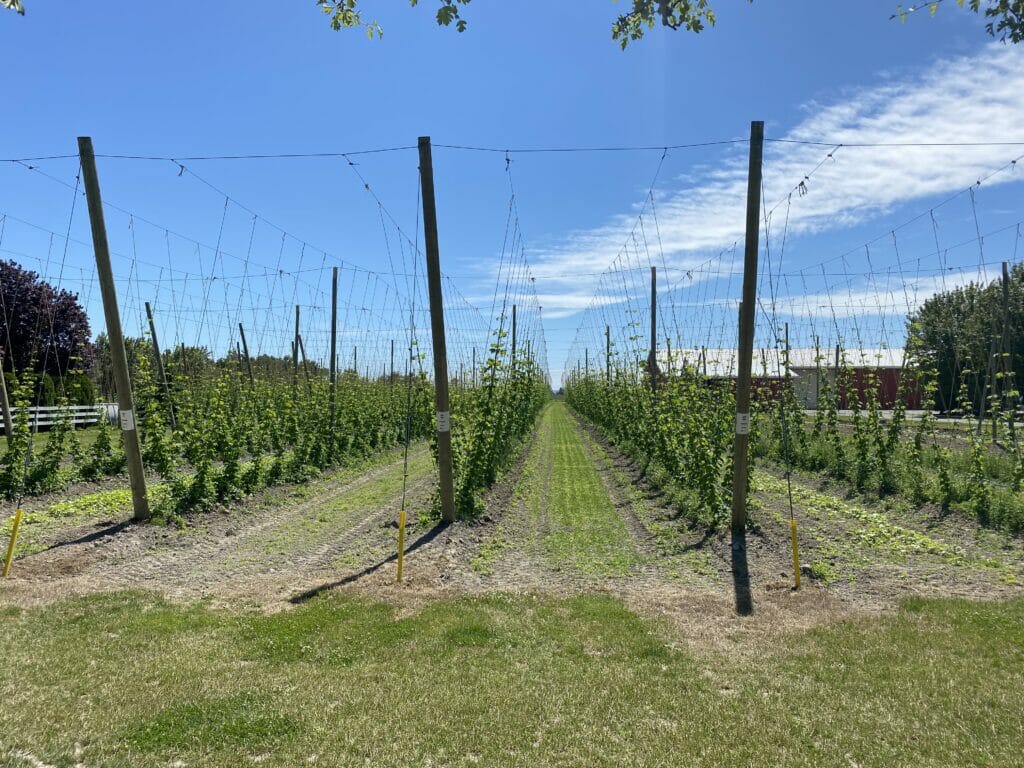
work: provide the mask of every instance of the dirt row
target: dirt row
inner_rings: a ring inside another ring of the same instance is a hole
[[[367,471],[344,470],[300,485],[273,489],[224,509],[197,515],[182,529],[112,520],[99,520],[63,529],[44,550],[16,560],[13,575],[0,594],[0,601],[21,603],[44,602],[68,595],[127,588],[154,590],[173,598],[191,599],[207,597],[265,603],[278,601],[296,591],[355,574],[395,551],[395,522],[404,495],[416,530],[418,512],[428,509],[433,495],[432,461],[427,446],[418,444],[410,454],[408,479],[403,495],[404,455],[396,451]]]

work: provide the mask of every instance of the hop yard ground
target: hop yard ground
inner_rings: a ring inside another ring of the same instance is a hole
[[[939,510],[849,496],[809,475],[793,476],[793,498],[807,574],[800,592],[791,589],[786,480],[766,466],[754,475],[753,517],[742,572],[728,536],[692,527],[634,465],[558,400],[548,406],[514,466],[491,491],[481,520],[442,527],[429,522],[434,468],[427,444],[412,445],[406,487],[410,520],[405,583],[394,583],[397,514],[405,475],[402,451],[389,451],[302,485],[272,489],[222,511],[189,519],[184,529],[126,524],[130,501],[119,487],[71,489],[66,500],[41,499],[30,510],[12,579],[2,585],[0,760],[2,765],[706,765],[762,763],[796,765],[1014,765],[1024,745],[1020,713],[1024,700],[1024,549],[1020,540]],[[752,615],[737,612],[738,596],[751,594]]]

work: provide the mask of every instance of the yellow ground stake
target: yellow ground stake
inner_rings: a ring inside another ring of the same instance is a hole
[[[402,582],[403,576],[404,550],[404,538],[406,518],[406,513],[404,509],[400,511],[398,526],[398,542],[397,565],[397,582]]]
[[[16,511],[8,547],[4,563],[2,574],[3,578],[7,578],[9,574],[12,562],[16,544],[18,532],[22,518],[22,509],[18,508]]]
[[[797,524],[795,519],[791,518],[790,523],[793,561],[795,584],[795,588],[799,589],[801,585],[801,579],[797,530]]]

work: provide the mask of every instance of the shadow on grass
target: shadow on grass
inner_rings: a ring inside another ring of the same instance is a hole
[[[357,572],[344,577],[340,579],[322,584],[300,593],[289,598],[289,602],[293,604],[302,604],[319,595],[332,589],[352,583],[365,576],[372,574],[384,566],[397,560],[397,552],[380,561]],[[446,522],[439,522],[417,539],[404,550],[406,555],[411,553],[431,542],[451,524]]]
[[[747,558],[746,534],[744,530],[732,532],[731,555],[731,568],[734,588],[736,612],[742,616],[749,616],[753,614],[753,607]]]

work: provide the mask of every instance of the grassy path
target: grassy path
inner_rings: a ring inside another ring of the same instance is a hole
[[[545,416],[550,419],[552,451],[547,492],[547,530],[545,536],[545,551],[553,561],[564,563],[583,573],[602,575],[625,576],[641,558],[624,519],[615,507],[593,462],[582,441],[579,428],[562,402],[555,402]]]
[[[511,506],[491,539],[484,544],[473,566],[483,572],[507,571],[514,580],[525,571],[538,568],[572,577],[626,577],[642,559],[628,527],[612,499],[583,441],[579,427],[562,402],[556,400],[544,412],[514,492]]]
[[[7,766],[274,766],[662,766],[780,765],[797,766],[1017,766],[1024,746],[1024,628],[1024,602],[911,601],[893,616],[855,621],[789,637],[786,644],[748,654],[680,650],[654,622],[642,619],[608,596],[590,595],[561,600],[507,595],[437,601],[399,617],[389,606],[333,595],[275,615],[211,609],[207,604],[171,605],[151,596],[123,593],[68,600],[40,610],[0,609],[4,630],[0,635],[0,765]]]
[[[501,586],[503,581],[517,584],[532,583],[530,572],[544,571],[543,587],[564,581],[580,588],[595,580],[614,580],[620,585],[638,580],[648,585],[653,581],[707,585],[720,579],[711,549],[700,545],[699,536],[682,530],[678,521],[659,518],[665,510],[657,507],[631,479],[624,466],[610,455],[562,401],[555,401],[544,411],[517,483],[509,511],[500,519],[495,534],[484,543],[474,561],[474,569],[493,577],[491,586]]]

